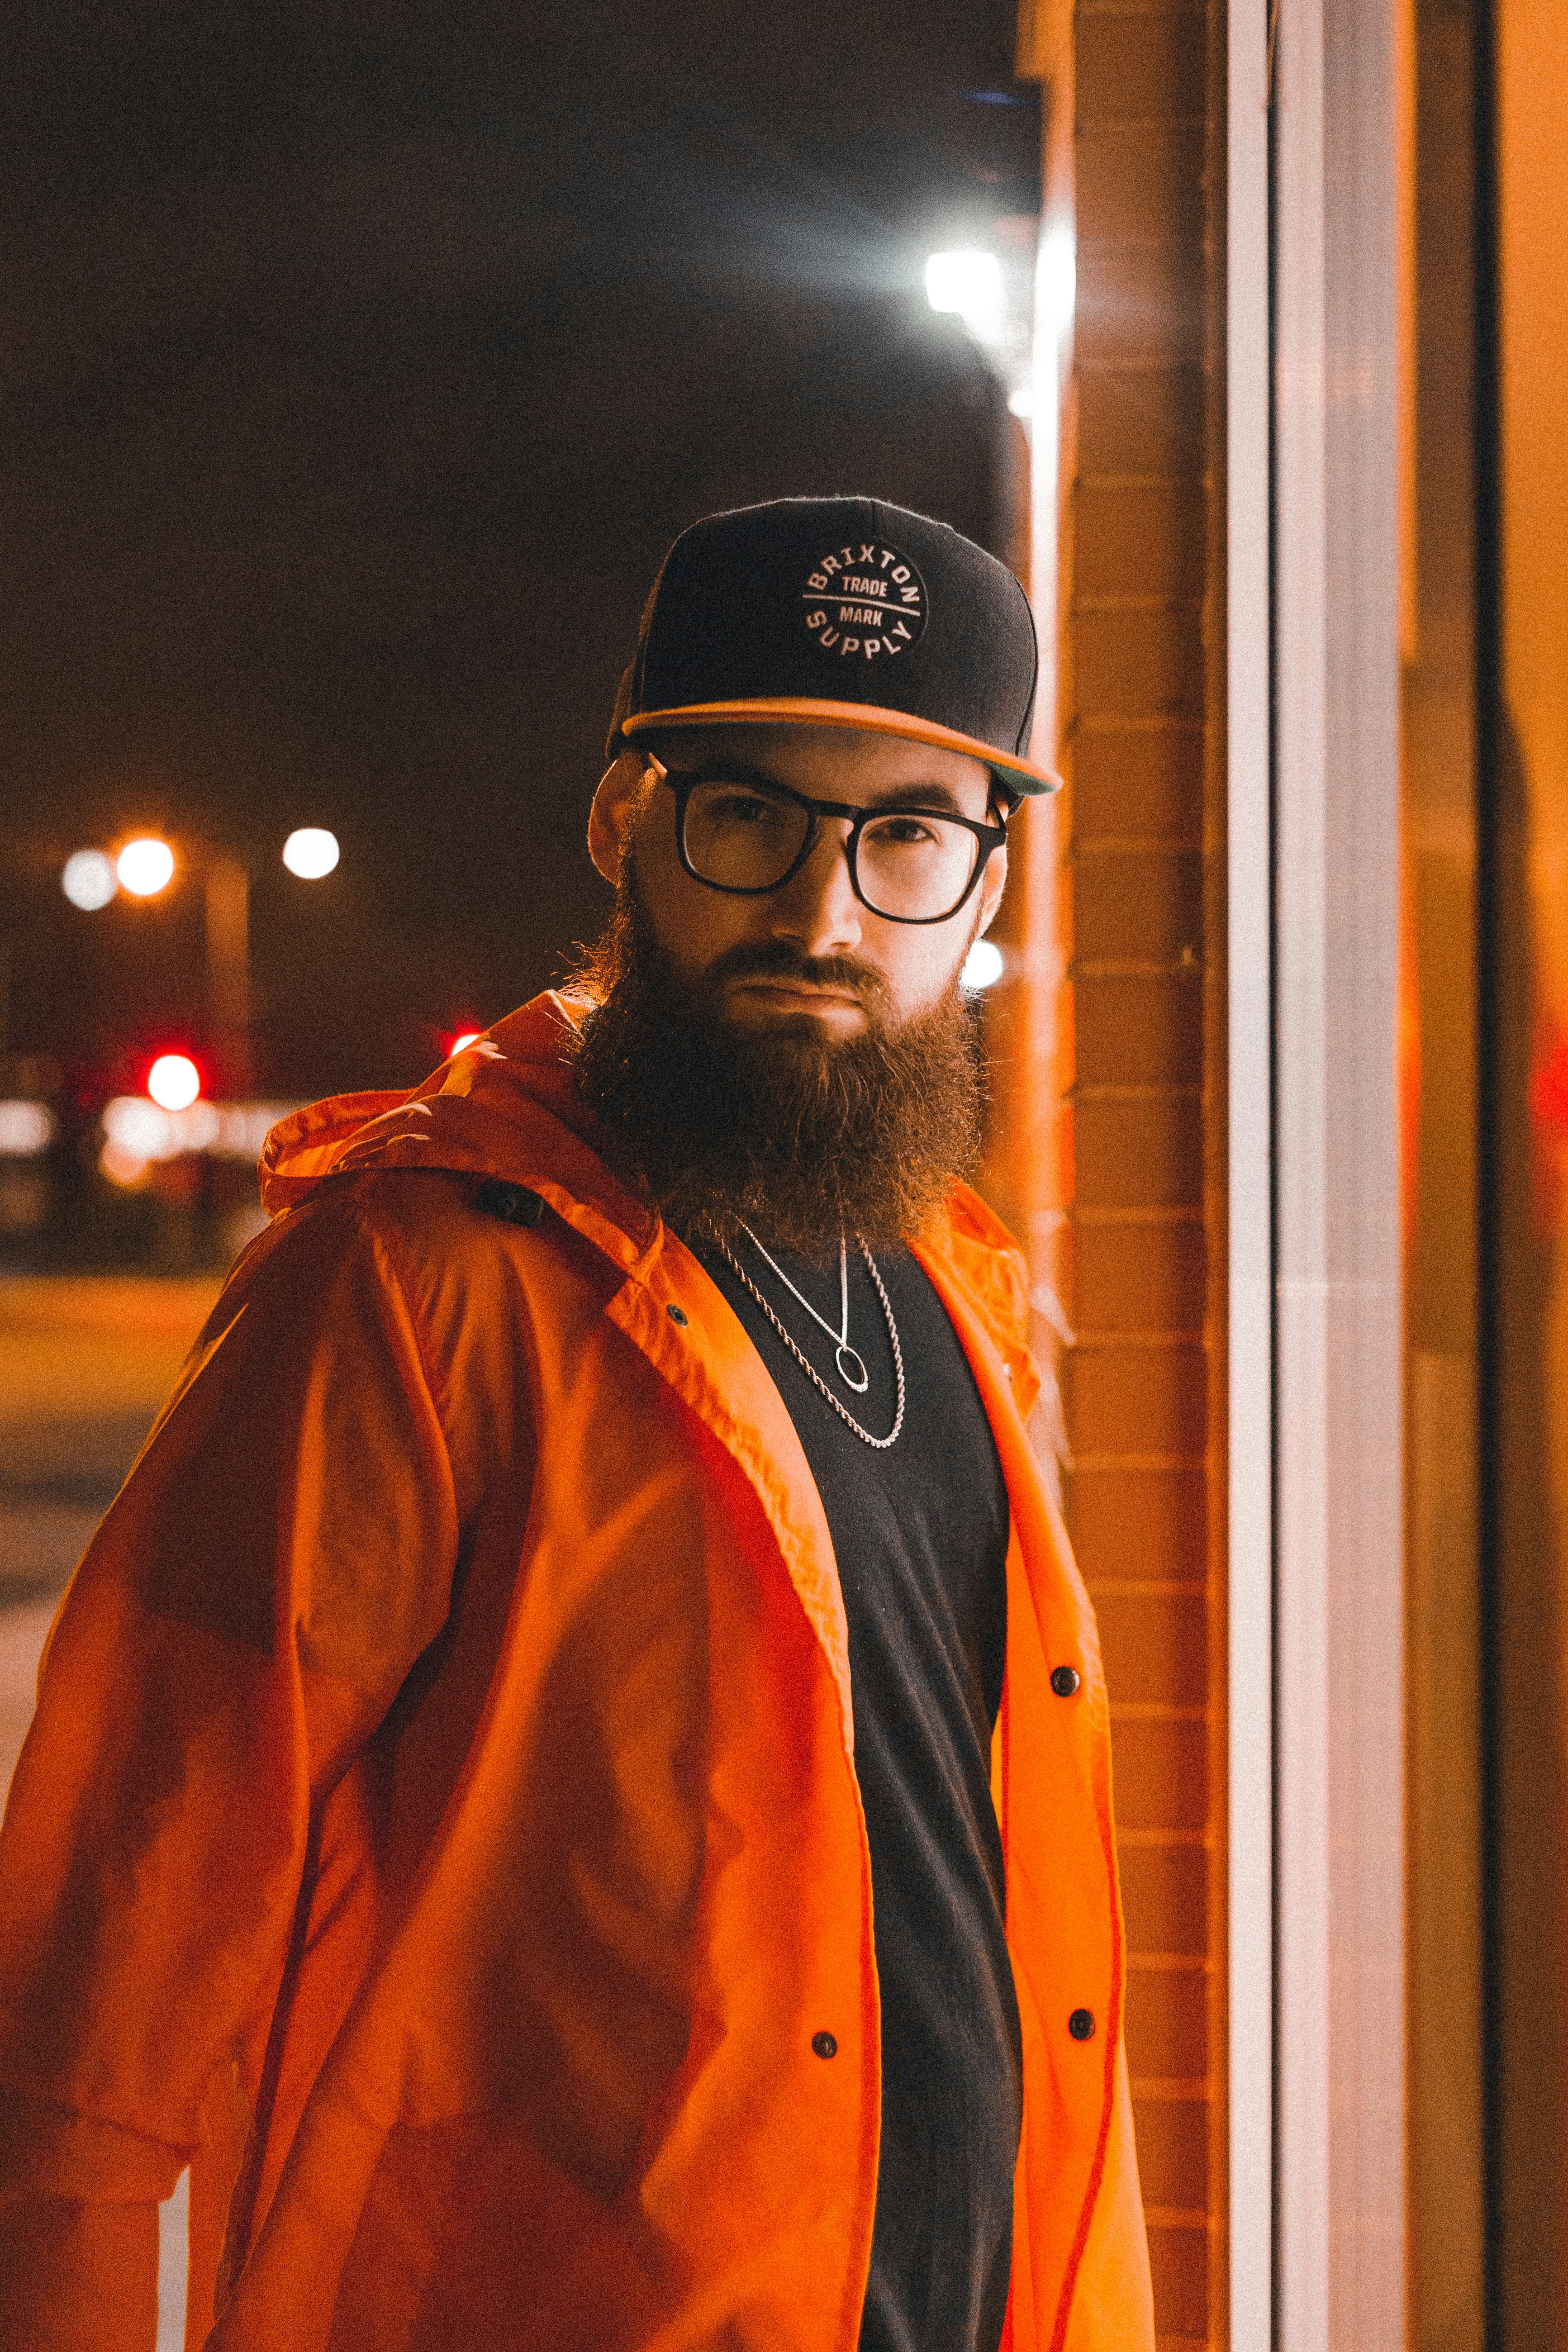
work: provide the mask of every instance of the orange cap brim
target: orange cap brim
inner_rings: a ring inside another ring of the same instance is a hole
[[[635,713],[623,721],[621,731],[627,738],[676,728],[753,724],[814,725],[900,738],[972,757],[1009,780],[1022,794],[1041,794],[1059,791],[1062,780],[1057,773],[963,733],[897,709],[849,702],[789,698],[761,698]]]

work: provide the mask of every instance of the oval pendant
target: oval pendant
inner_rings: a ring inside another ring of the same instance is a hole
[[[857,1394],[864,1394],[868,1387],[868,1376],[860,1355],[846,1340],[838,1343],[836,1352],[836,1360],[839,1375],[848,1388]]]

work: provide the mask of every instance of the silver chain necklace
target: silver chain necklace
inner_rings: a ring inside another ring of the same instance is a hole
[[[891,1348],[896,1377],[897,1407],[892,1427],[887,1437],[875,1437],[852,1415],[816,1370],[722,1237],[716,1237],[719,1248],[810,1380],[845,1423],[862,1441],[879,1451],[892,1446],[900,1433],[905,1412],[906,1386],[901,1348],[892,1308],[876,1263],[863,1237],[857,1235],[858,1245],[883,1307]],[[775,1275],[836,1344],[836,1362],[844,1382],[858,1395],[869,1386],[864,1360],[848,1343],[848,1311],[847,1244],[840,1236],[841,1328],[837,1333],[802,1294],[751,1230],[742,1222],[741,1228]],[[858,1381],[844,1366],[847,1356],[859,1370]]]

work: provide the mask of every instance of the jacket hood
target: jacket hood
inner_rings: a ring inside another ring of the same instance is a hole
[[[575,1096],[572,1069],[584,1001],[549,991],[500,1021],[408,1093],[364,1092],[330,1097],[289,1116],[269,1132],[258,1164],[262,1203],[274,1217],[305,1201],[331,1178],[374,1170],[416,1168],[500,1178],[532,1190],[627,1267],[654,1245],[660,1222],[616,1181],[595,1149],[594,1118]]]
[[[663,1221],[620,1184],[599,1154],[593,1116],[576,1097],[572,1072],[586,999],[549,991],[507,1016],[408,1093],[368,1092],[333,1097],[292,1114],[270,1131],[258,1164],[262,1203],[275,1218],[309,1198],[331,1178],[363,1171],[413,1168],[500,1178],[530,1189],[630,1273],[662,1244]],[[960,1183],[915,1241],[949,1261],[999,1340],[1004,1333],[1020,1356],[1028,1313],[1026,1264],[1005,1226],[969,1187]]]

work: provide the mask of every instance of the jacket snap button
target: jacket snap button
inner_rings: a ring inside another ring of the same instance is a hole
[[[678,1303],[670,1302],[666,1309],[670,1319],[679,1326],[683,1328],[688,1325],[689,1319],[687,1313]]]
[[[1063,1664],[1053,1670],[1050,1676],[1050,1685],[1055,1695],[1063,1698],[1071,1697],[1080,1686],[1080,1675],[1072,1665]]]
[[[812,2037],[811,2047],[815,2054],[825,2061],[833,2058],[837,2053],[838,2046],[835,2036],[829,2032],[819,2032]]]
[[[1096,2030],[1096,2021],[1092,2013],[1086,2009],[1079,2009],[1072,2012],[1068,2022],[1069,2034],[1077,2041],[1084,2042],[1093,2037]]]

